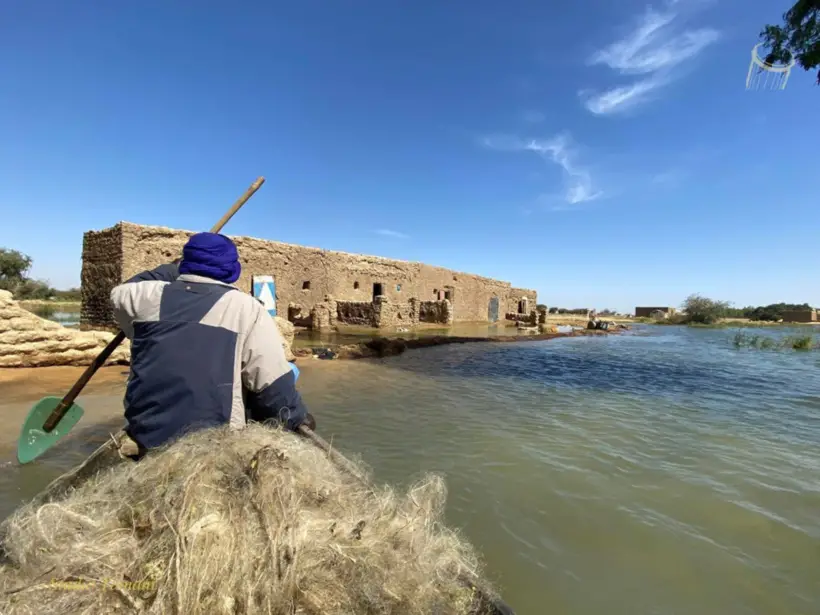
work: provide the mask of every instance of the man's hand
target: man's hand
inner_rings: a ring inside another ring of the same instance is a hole
[[[306,427],[308,427],[311,431],[315,431],[316,425],[315,419],[311,413],[307,413],[305,419],[302,424]]]

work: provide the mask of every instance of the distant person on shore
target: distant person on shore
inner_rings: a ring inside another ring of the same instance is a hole
[[[316,426],[295,387],[295,375],[284,354],[281,335],[275,322],[258,300],[231,285],[240,277],[241,267],[235,243],[221,234],[199,233],[192,236],[184,247],[180,265],[165,265],[140,273],[112,290],[110,295],[118,325],[132,342],[130,374],[124,400],[127,435],[139,446],[140,452],[163,445],[191,431],[228,424],[238,428],[248,420],[277,422],[294,431],[303,423],[312,428]]]

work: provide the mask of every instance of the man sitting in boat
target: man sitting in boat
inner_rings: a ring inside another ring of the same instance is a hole
[[[282,337],[275,322],[257,299],[231,285],[240,277],[241,267],[235,243],[221,234],[199,233],[192,236],[183,249],[183,257],[179,265],[164,265],[137,275],[112,290],[110,295],[118,325],[132,342],[130,374],[124,398],[126,431],[142,452],[165,444],[190,431],[227,424],[240,428],[248,419],[259,422],[272,421],[294,431],[303,423],[312,428],[316,426],[295,387],[295,375],[285,357]]]

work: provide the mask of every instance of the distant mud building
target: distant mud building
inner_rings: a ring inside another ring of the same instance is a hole
[[[287,319],[297,325],[319,330],[342,324],[372,327],[412,327],[421,323],[494,322],[500,319],[535,320],[536,291],[511,287],[510,283],[424,264],[320,249],[253,238],[232,236],[240,255],[242,275],[235,285],[263,301],[270,312]],[[81,328],[116,328],[108,295],[113,287],[140,272],[178,258],[185,243],[193,232],[121,222],[102,231],[88,231],[83,235]]]
[[[667,319],[676,313],[676,309],[673,307],[663,306],[665,307],[635,307],[635,316],[639,318],[643,317],[644,318]]]
[[[817,322],[817,312],[814,308],[810,310],[790,310],[783,312],[783,322],[806,323]]]

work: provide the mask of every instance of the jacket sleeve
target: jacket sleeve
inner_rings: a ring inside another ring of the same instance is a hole
[[[133,340],[134,332],[134,321],[136,317],[136,311],[138,284],[124,283],[113,288],[110,294],[110,298],[115,319],[121,331],[125,334],[127,338]]]
[[[247,334],[242,354],[242,376],[245,402],[249,415],[249,419],[257,422],[274,421],[283,423],[287,429],[294,430],[305,421],[307,410],[295,385],[295,376],[287,360],[282,346],[283,339],[273,318],[254,300],[255,317]]]
[[[177,265],[162,265],[154,269],[142,272],[134,276],[123,283],[113,288],[110,294],[110,298],[115,318],[119,327],[129,339],[133,339],[134,331],[134,323],[138,313],[138,306],[144,305],[146,297],[152,296],[152,287],[158,282],[171,282],[177,279],[179,273]]]
[[[179,276],[179,268],[178,264],[164,264],[152,270],[144,271],[125,281],[125,283],[131,283],[143,281],[157,281],[174,282]]]

